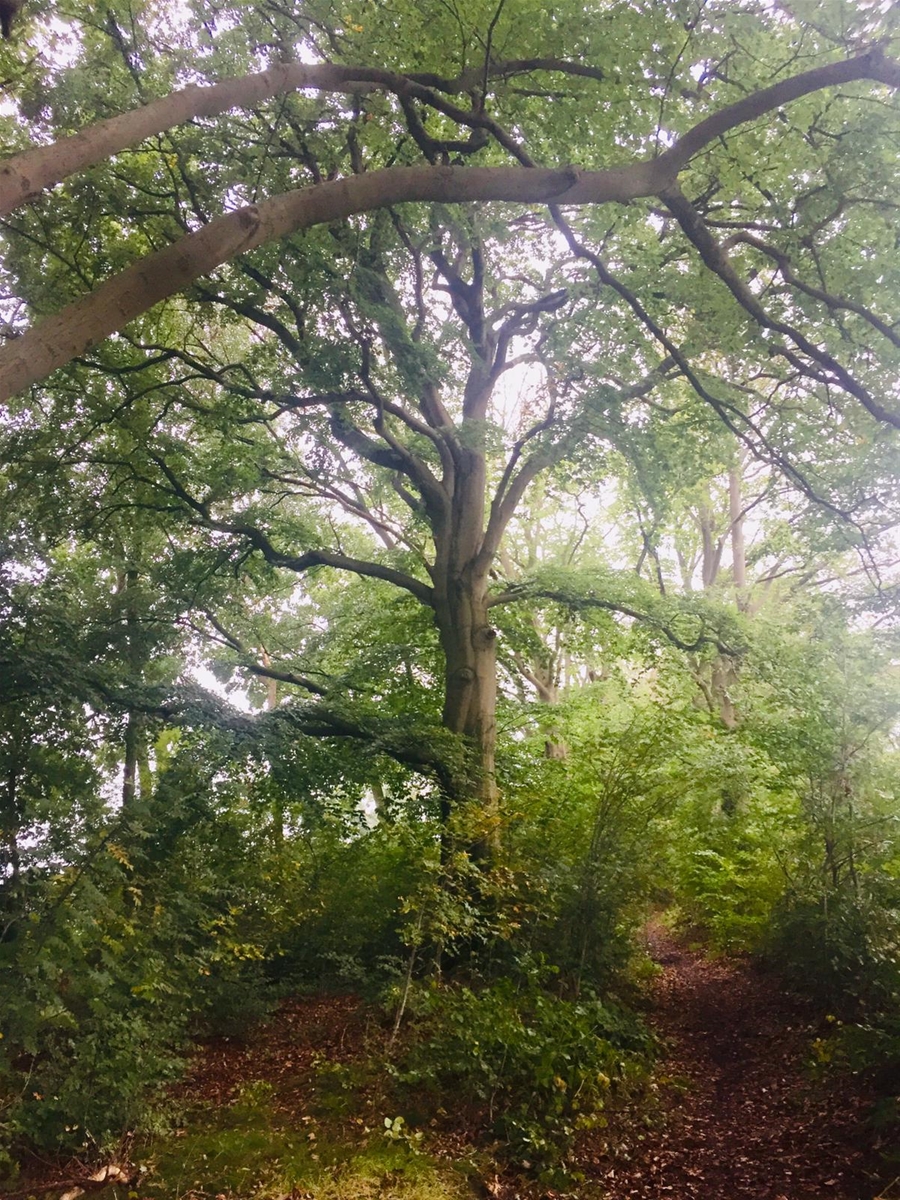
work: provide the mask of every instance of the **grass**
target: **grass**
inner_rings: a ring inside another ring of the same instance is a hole
[[[342,1136],[308,1117],[299,1125],[289,1124],[274,1111],[266,1085],[251,1085],[233,1106],[194,1118],[187,1128],[148,1147],[138,1194],[141,1200],[237,1200],[246,1196],[258,1200],[282,1200],[294,1196],[331,1200],[459,1200],[472,1194],[466,1181],[465,1164],[444,1164],[421,1152],[414,1143],[388,1136],[389,1130],[358,1125],[358,1137]],[[122,1188],[109,1191],[109,1200],[126,1200]]]

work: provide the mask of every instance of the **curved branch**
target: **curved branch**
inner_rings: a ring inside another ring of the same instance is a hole
[[[900,349],[900,333],[870,309],[848,297],[836,295],[806,282],[798,276],[794,269],[789,256],[778,248],[747,232],[742,231],[728,240],[733,243],[742,243],[757,249],[775,262],[779,271],[787,283],[819,302],[832,311],[849,311],[859,316],[879,332],[896,347]]]
[[[389,582],[411,593],[423,604],[429,607],[433,607],[433,588],[419,580],[387,565],[354,558],[338,553],[322,550],[310,550],[299,556],[290,556],[274,552],[276,557],[267,559],[275,565],[300,573],[318,566],[327,566],[359,575]]]
[[[866,79],[882,83],[893,89],[900,88],[900,63],[886,57],[879,46],[866,53],[809,70],[746,96],[700,122],[684,135],[659,158],[679,173],[694,155],[735,127],[758,118],[803,96],[822,89]]]
[[[334,437],[342,444],[358,456],[373,464],[394,471],[402,471],[405,467],[405,459],[402,453],[390,445],[377,442],[354,424],[340,406],[334,406],[331,411],[329,426]]]
[[[328,689],[305,676],[281,670],[259,663],[251,657],[247,648],[240,638],[226,628],[216,616],[207,609],[201,609],[203,614],[225,645],[244,657],[244,661],[239,664],[242,668],[259,677],[285,682],[304,689],[317,696],[324,697],[328,695]],[[202,631],[192,623],[192,628]]]
[[[496,555],[502,536],[528,487],[538,475],[556,462],[562,454],[561,446],[555,453],[535,454],[520,467],[518,473],[509,481],[503,494],[497,496],[491,506],[490,516],[477,561],[479,567],[486,570]],[[553,422],[551,417],[545,424],[549,426]]]
[[[525,599],[553,601],[569,608],[586,609],[598,609],[626,616],[657,631],[677,648],[685,652],[694,653],[706,646],[713,646],[722,654],[731,657],[739,657],[744,651],[742,647],[727,644],[717,633],[710,631],[698,614],[690,614],[701,623],[701,630],[692,641],[688,641],[677,633],[670,624],[660,617],[620,601],[600,598],[594,595],[574,595],[569,591],[543,587],[532,587],[527,585],[512,586],[507,591],[489,598],[488,607],[515,602]]]
[[[406,202],[433,201],[446,203],[480,201],[544,202],[563,198],[573,204],[620,202],[657,193],[671,180],[651,162],[580,175],[570,169],[472,168],[437,167],[389,168],[282,194],[216,218],[200,230],[141,260],[0,349],[0,400],[4,400],[36,382],[118,330],[162,300],[177,293],[240,254],[300,230],[348,216]]]
[[[307,90],[343,93],[380,88],[408,101],[413,96],[457,121],[490,134],[494,123],[476,113],[461,110],[437,93],[458,94],[468,91],[473,85],[467,74],[450,81],[433,75],[395,74],[384,69],[323,64],[288,63],[273,67],[264,72],[228,80],[209,86],[192,85],[123,114],[97,122],[87,128],[47,146],[36,147],[8,158],[0,170],[0,216],[5,214],[59,182],[122,151],[194,119],[217,117],[235,108],[247,109],[288,92]],[[553,59],[530,59],[492,65],[490,74],[504,77],[541,68],[601,79],[598,69]]]
[[[194,497],[181,482],[168,464],[158,455],[151,452],[150,456],[167,480],[172,493],[194,516],[195,522],[208,529],[241,538],[260,553],[270,565],[300,573],[319,566],[328,566],[356,574],[389,582],[411,593],[423,604],[429,607],[433,607],[433,589],[422,581],[387,565],[354,558],[338,553],[325,550],[310,550],[301,555],[291,555],[278,550],[264,531],[257,526],[220,520],[213,517],[207,504]]]
[[[315,695],[323,697],[328,696],[328,689],[308,677],[291,672],[265,666],[255,662],[246,662],[239,665],[250,673],[258,677],[285,683],[301,688]]]
[[[384,564],[358,559],[335,552],[324,550],[311,550],[299,555],[290,555],[278,550],[258,527],[220,521],[207,517],[201,522],[210,529],[243,538],[259,551],[270,565],[301,573],[320,566],[325,566],[355,574],[388,582],[411,593],[425,606],[433,607],[433,588],[410,575]]]
[[[123,114],[102,121],[50,145],[37,147],[9,158],[0,170],[0,214],[5,214],[47,188],[92,165],[188,121],[219,116],[234,108],[251,108],[284,93],[308,89],[343,93],[373,86],[427,100],[432,98],[431,90],[415,80],[380,69],[323,64],[288,63],[273,67],[264,72],[227,80],[207,87],[192,85]]]
[[[740,305],[762,327],[782,335],[827,373],[840,388],[857,399],[876,420],[900,429],[900,413],[887,409],[827,351],[814,343],[799,330],[770,316],[762,303],[737,273],[723,248],[704,223],[700,215],[677,184],[661,194],[688,239],[696,248],[706,266],[726,285]],[[802,371],[803,363],[789,351],[774,346]],[[822,378],[817,372],[813,377]]]
[[[37,147],[9,158],[0,170],[0,214],[4,214],[58,182],[143,141],[193,119],[219,116],[233,108],[249,108],[284,93],[305,89],[345,92],[376,86],[400,95],[415,96],[437,107],[453,119],[463,118],[493,132],[492,123],[441,102],[438,92],[456,94],[473,85],[466,75],[450,81],[434,75],[395,75],[381,69],[320,64],[281,64],[262,73],[229,80],[207,87],[190,86],[124,114],[104,120],[48,146]],[[732,128],[813,91],[862,79],[879,81],[893,88],[900,87],[900,65],[874,50],[860,56],[813,69],[744,98],[700,122],[659,158],[664,171],[679,172],[694,154]],[[554,59],[533,59],[493,65],[490,74],[500,76],[541,69],[602,79],[600,70]]]
[[[374,69],[292,64],[209,88],[191,88],[106,122],[101,122],[65,141],[11,158],[0,171],[0,203],[12,207],[56,181],[167,128],[200,115],[212,115],[298,87],[347,90],[351,84],[380,86],[426,100],[455,120],[489,129],[528,169],[427,167],[389,168],[288,193],[225,215],[122,273],[0,350],[0,401],[37,382],[166,297],[175,294],[229,260],[264,243],[317,224],[405,202],[462,202],[503,200],[524,203],[561,201],[568,205],[619,203],[668,191],[692,155],[730,129],[812,91],[867,78],[894,88],[900,87],[900,65],[877,50],[815,69],[748,96],[701,122],[659,158],[601,171],[539,169],[485,117],[457,109],[418,83]]]

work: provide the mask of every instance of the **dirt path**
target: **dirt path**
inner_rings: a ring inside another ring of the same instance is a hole
[[[799,1003],[779,991],[777,983],[748,964],[711,960],[680,945],[660,924],[653,924],[648,931],[651,953],[664,969],[656,985],[652,1022],[669,1048],[661,1069],[664,1121],[637,1144],[626,1134],[614,1157],[594,1166],[611,1200],[822,1200],[873,1200],[879,1189],[868,1169],[874,1160],[871,1131],[864,1125],[869,1101],[853,1079],[827,1085],[814,1082],[806,1069],[810,1054],[810,1015]]]
[[[643,1121],[644,1109],[619,1113],[612,1128],[594,1131],[581,1147],[576,1167],[587,1176],[584,1188],[547,1193],[512,1171],[486,1181],[483,1195],[499,1200],[603,1195],[604,1200],[873,1200],[881,1194],[872,1169],[879,1162],[872,1131],[865,1123],[872,1101],[856,1079],[816,1083],[807,1070],[815,1029],[809,1009],[780,991],[776,980],[743,962],[712,960],[679,944],[661,924],[647,929],[651,953],[664,970],[656,982],[650,1019],[668,1049],[659,1065],[660,1111],[648,1127]],[[288,1000],[271,1023],[246,1040],[216,1039],[204,1045],[184,1092],[212,1109],[226,1108],[249,1082],[263,1079],[270,1085],[273,1112],[301,1127],[308,1121],[315,1061],[349,1062],[363,1055],[365,1012],[353,998],[318,997]],[[84,1179],[87,1168],[35,1163],[16,1184],[16,1195],[38,1194],[66,1175]],[[474,1129],[464,1137],[444,1139],[448,1158],[469,1156]],[[900,1190],[889,1189],[884,1196],[900,1200]]]

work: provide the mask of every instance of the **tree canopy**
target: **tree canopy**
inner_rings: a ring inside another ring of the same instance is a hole
[[[228,989],[257,996],[283,957],[308,982],[325,961],[400,977],[395,1036],[418,976],[507,968],[541,990],[549,962],[572,997],[621,969],[636,908],[665,878],[723,945],[749,946],[764,924],[788,944],[844,912],[874,947],[851,984],[836,966],[830,986],[886,998],[898,984],[879,958],[893,935],[866,924],[877,895],[892,894],[896,619],[898,480],[900,37],[897,12],[871,3],[479,0],[212,3],[109,0],[77,14],[59,0],[27,0],[4,47],[0,389],[0,662],[1,946],[32,982],[10,1042],[59,1079],[66,1026],[124,1045],[131,995],[169,1006],[153,1043],[152,1092],[167,1076],[178,1031],[226,1007]],[[362,864],[357,907],[339,886],[345,863]],[[54,938],[56,975],[35,965]],[[112,1026],[84,998],[99,987]],[[17,1117],[39,1142],[38,1116]]]

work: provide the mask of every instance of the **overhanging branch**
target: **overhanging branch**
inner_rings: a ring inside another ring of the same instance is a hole
[[[700,623],[700,628],[695,637],[690,639],[676,631],[671,621],[629,602],[598,596],[592,592],[577,592],[567,589],[525,583],[513,586],[489,599],[489,607],[527,600],[542,600],[557,603],[571,610],[597,609],[628,617],[660,634],[675,647],[687,653],[694,653],[710,645],[722,654],[731,657],[738,657],[745,651],[743,646],[726,642],[720,633],[710,628],[699,613],[674,614],[682,617],[687,616]]]
[[[292,555],[279,550],[260,527],[245,523],[217,519],[211,513],[208,505],[191,494],[168,464],[158,455],[150,454],[168,482],[172,493],[193,515],[193,520],[202,527],[242,539],[259,552],[270,565],[299,573],[321,566],[327,566],[362,576],[386,581],[411,593],[423,604],[429,607],[433,606],[433,590],[430,586],[401,571],[384,564],[362,560],[323,549],[310,550],[300,555]]]
[[[563,202],[567,205],[619,203],[668,191],[690,158],[727,131],[811,92],[857,80],[871,80],[900,88],[900,65],[877,50],[819,67],[752,94],[700,122],[664,154],[655,159],[599,172],[538,169],[487,116],[458,109],[415,80],[374,69],[290,64],[262,74],[208,88],[192,88],[90,128],[72,138],[8,159],[0,179],[0,202],[13,207],[53,182],[164,129],[201,115],[214,115],[297,87],[344,90],[351,84],[378,86],[416,96],[463,124],[484,127],[527,168],[396,167],[323,183],[229,213],[135,265],[0,350],[0,400],[4,400],[45,377],[163,299],[178,292],[227,261],[269,241],[321,223],[405,202],[463,202],[504,200],[525,203]]]
[[[688,239],[698,251],[705,265],[722,280],[739,304],[761,327],[778,333],[792,343],[825,373],[825,377],[857,400],[878,421],[900,428],[900,413],[887,409],[824,348],[815,344],[799,330],[784,322],[771,317],[762,303],[738,274],[723,248],[704,223],[700,215],[678,185],[674,184],[663,192],[662,196]],[[773,350],[782,352],[793,365],[803,369],[802,363],[794,353],[773,346]],[[812,377],[821,379],[817,371]]]

